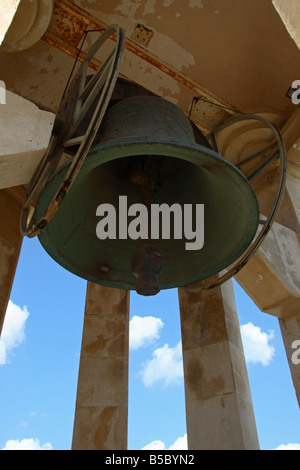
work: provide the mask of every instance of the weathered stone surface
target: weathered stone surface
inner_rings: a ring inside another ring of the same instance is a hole
[[[86,302],[77,395],[73,439],[73,449],[98,450],[106,450],[126,449],[127,445],[128,374],[129,324],[129,292],[105,287],[88,282]]]
[[[25,195],[25,189],[21,187],[5,189],[0,190],[0,218],[2,223],[0,225],[0,256],[1,260],[0,265],[0,333],[2,328],[7,307],[12,287],[23,238],[20,232],[19,225],[22,205]]]
[[[297,45],[300,50],[300,34],[299,30],[300,12],[300,6],[298,0],[289,0],[288,2],[285,0],[272,0],[273,4],[281,18],[287,30]]]
[[[37,166],[44,154],[48,146],[55,117],[53,113],[41,110],[33,103],[7,90],[6,93],[6,104],[2,104],[0,110],[0,138],[1,142],[0,157],[0,188],[4,188],[19,185],[28,184]]]
[[[127,407],[116,406],[98,407],[89,407],[76,408],[76,425],[73,436],[73,449],[80,450],[124,450],[127,446],[127,416],[128,414]]]
[[[232,281],[228,281],[220,287],[210,290],[197,290],[179,289],[179,295],[181,322],[185,388],[186,411],[188,442],[189,449],[255,449],[259,447],[251,396],[234,297]]]
[[[299,313],[286,320],[279,320],[282,336],[286,351],[288,361],[295,390],[299,405],[300,407],[300,340],[300,315]]]
[[[111,405],[126,405],[127,401],[127,376],[128,362],[122,358],[97,358],[93,357],[89,358],[85,357],[81,357],[77,396],[77,406],[105,406],[109,403]]]

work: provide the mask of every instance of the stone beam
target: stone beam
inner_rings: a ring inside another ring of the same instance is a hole
[[[48,146],[55,117],[53,113],[41,110],[34,104],[27,100],[13,93],[6,91],[6,97],[5,104],[0,104],[0,139],[1,143],[0,156],[0,189],[19,185],[28,184],[39,162],[43,156]]]
[[[300,167],[297,167],[297,168],[299,172],[299,178],[296,172],[292,166],[291,164],[289,170],[287,177],[287,183],[286,181],[287,188],[290,198],[293,203],[295,214],[297,218],[299,224],[300,226]]]

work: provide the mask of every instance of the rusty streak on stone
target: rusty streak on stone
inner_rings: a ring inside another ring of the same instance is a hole
[[[86,53],[81,51],[79,54],[79,50],[71,46],[67,46],[58,41],[51,37],[47,34],[46,34],[41,38],[50,45],[56,48],[62,52],[70,56],[75,59],[76,59],[76,57],[79,62],[83,62],[84,59],[86,55]],[[101,62],[95,59],[94,59],[89,63],[89,67],[95,70],[99,70],[98,69],[101,64]]]

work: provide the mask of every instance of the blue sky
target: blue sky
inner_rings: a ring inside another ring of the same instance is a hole
[[[24,240],[6,319],[0,343],[0,449],[70,449],[71,445],[84,310],[86,282],[63,269],[50,258],[36,239]],[[131,293],[131,335],[129,365],[129,406],[128,449],[134,449],[181,449],[186,445],[186,429],[178,299],[176,290],[169,290],[148,299]],[[234,282],[239,317],[242,331],[259,440],[262,449],[291,448],[300,448],[300,428],[299,411],[277,318],[261,313],[239,286]]]

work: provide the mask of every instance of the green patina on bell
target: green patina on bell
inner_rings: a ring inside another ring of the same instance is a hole
[[[163,267],[153,268],[152,283],[158,275],[159,287],[139,292],[148,295],[155,294],[158,290],[182,286],[208,278],[230,265],[241,256],[251,242],[257,230],[259,215],[258,203],[249,182],[235,166],[212,150],[199,131],[196,144],[193,126],[180,109],[168,101],[152,96],[141,96],[122,100],[107,111],[93,146],[69,192],[55,215],[39,236],[40,242],[52,258],[69,271],[89,281],[112,287],[131,289],[136,289],[138,273],[133,274],[132,260],[145,244],[156,247],[147,250],[147,261],[137,261],[138,266],[155,266],[156,250],[164,256]],[[97,207],[103,203],[113,204],[118,215],[119,198],[126,195],[128,207],[133,204],[175,204],[204,204],[204,246],[198,250],[186,250],[186,238],[174,239],[172,231],[169,240],[160,238],[155,240],[112,239],[100,240],[95,233],[99,219],[96,215]],[[37,207],[36,215],[38,219],[59,186],[70,164],[69,160],[56,172],[43,191]],[[143,279],[150,277],[143,272]]]

